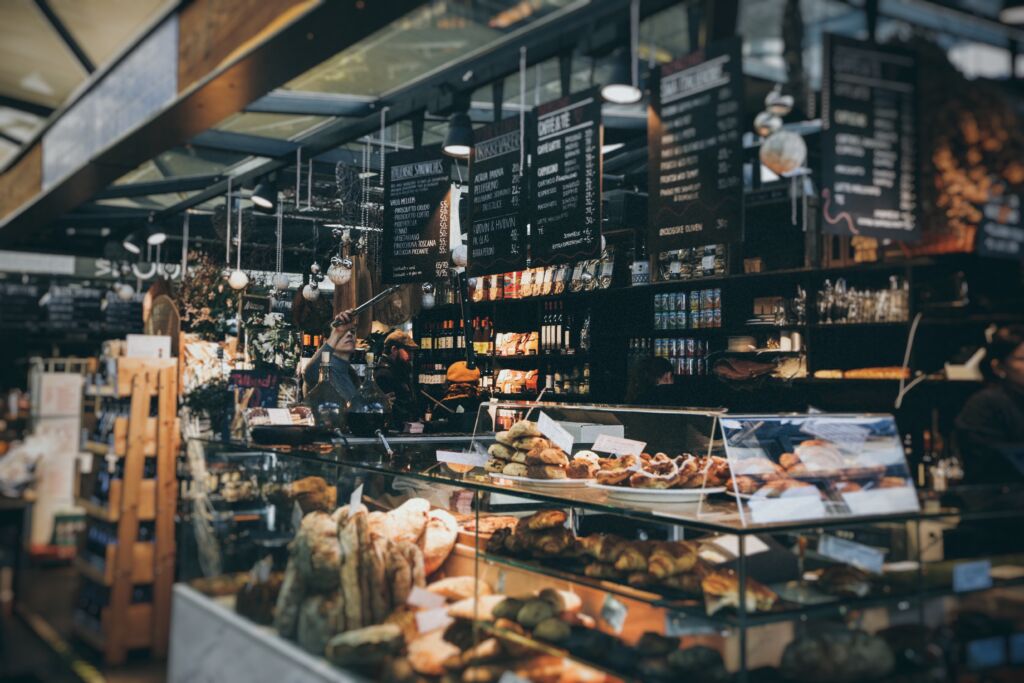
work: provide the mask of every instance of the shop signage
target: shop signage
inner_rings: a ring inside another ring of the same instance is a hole
[[[522,176],[520,164],[522,157],[519,117],[512,117],[476,130],[474,151],[470,166],[470,217],[468,256],[468,275],[476,276],[522,270],[527,266],[526,223],[522,199]]]
[[[394,152],[388,155],[385,172],[383,251],[383,283],[388,284],[432,281],[447,277],[449,260],[450,200],[450,161],[442,153],[439,145],[414,150]]]
[[[917,197],[915,108],[916,64],[910,52],[826,34],[822,94],[822,129],[821,191],[824,231],[833,234],[854,235],[910,241],[918,239],[919,230],[916,218]]]
[[[244,391],[252,389],[252,395],[248,405],[252,407],[260,406],[268,409],[277,405],[278,389],[282,377],[280,373],[272,368],[247,370],[235,369],[230,372],[228,382],[230,388]],[[290,417],[288,424],[291,424]]]
[[[976,235],[975,249],[978,254],[985,256],[1024,260],[1024,223],[1021,219],[1021,199],[1019,195],[1010,194],[998,197],[993,197],[982,207],[983,219]]]
[[[47,309],[47,321],[55,327],[79,330],[99,330],[102,325],[102,302],[105,296],[105,290],[90,287],[66,286],[51,284],[47,294],[40,303]]]
[[[531,265],[536,266],[573,262],[597,257],[600,252],[601,206],[601,98],[596,88],[540,105],[532,113],[531,160],[530,172],[533,208],[531,216],[530,249]]]
[[[648,112],[649,188],[650,230],[647,247],[653,252],[714,243],[736,242],[742,240],[743,212],[743,191],[742,132],[746,122],[743,112],[743,77],[740,39],[716,44],[661,66],[652,80],[655,90]]]
[[[989,560],[958,562],[953,569],[953,588],[956,593],[989,589],[992,585],[991,564]]]

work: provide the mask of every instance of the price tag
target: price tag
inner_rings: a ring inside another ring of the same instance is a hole
[[[597,437],[592,447],[592,450],[620,455],[639,455],[644,452],[647,443],[639,441],[612,436],[606,434],[602,434]]]
[[[610,594],[607,593],[601,609],[601,617],[612,629],[617,634],[621,633],[628,613],[628,609],[625,605]]]
[[[467,452],[460,452],[441,450],[436,451],[436,458],[438,462],[450,463],[460,465],[476,467],[484,467],[488,459],[487,453]]]
[[[953,588],[955,592],[963,592],[988,589],[992,586],[991,569],[991,562],[987,560],[980,560],[976,561],[962,562],[954,566],[953,575]]]
[[[701,258],[701,264],[702,270],[707,271],[714,269],[714,265],[715,259],[714,255],[706,255]]]
[[[817,549],[819,554],[846,564],[852,565],[870,573],[881,575],[884,558],[884,551],[859,543],[829,535],[822,535],[819,540]]]
[[[445,628],[455,621],[447,614],[447,607],[443,606],[442,607],[416,612],[415,617],[417,628],[420,633],[425,633],[440,629]]]
[[[709,621],[700,617],[670,610],[665,610],[665,636],[674,637],[704,634],[713,634],[718,632],[718,629]]]
[[[505,671],[498,680],[498,683],[530,683],[529,681],[519,676],[515,673],[511,671]]]
[[[349,500],[349,510],[348,515],[351,519],[355,514],[360,507],[363,490],[363,485],[361,482],[352,493]]]
[[[446,601],[443,596],[415,585],[411,590],[407,598],[407,605],[418,608],[430,610],[444,607]]]
[[[760,524],[764,523],[787,522],[808,519],[819,519],[827,517],[825,506],[818,494],[818,490],[814,488],[809,491],[810,495],[799,495],[774,499],[751,499],[748,503],[753,522]],[[792,489],[792,491],[799,491],[802,489]]]
[[[566,430],[556,421],[552,419],[542,411],[539,415],[538,423],[538,427],[542,434],[554,443],[566,453],[571,453],[574,441],[572,435]]]
[[[290,426],[292,422],[290,411],[286,408],[266,408],[270,424],[275,425]]]

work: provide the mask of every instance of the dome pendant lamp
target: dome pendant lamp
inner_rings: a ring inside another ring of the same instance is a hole
[[[642,92],[639,86],[638,45],[639,0],[632,0],[630,4],[630,44],[628,54],[624,53],[617,54],[614,58],[609,82],[601,88],[602,98],[607,102],[615,104],[634,104],[642,100]]]
[[[450,117],[448,131],[445,138],[442,150],[446,155],[462,159],[468,159],[474,143],[474,137],[471,120],[466,112],[455,112]]]

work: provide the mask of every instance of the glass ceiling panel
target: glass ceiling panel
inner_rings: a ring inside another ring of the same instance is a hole
[[[154,20],[163,6],[167,5],[167,0],[48,0],[49,4],[94,64],[101,65],[120,51],[127,42],[136,37],[142,28]]]
[[[86,74],[59,37],[52,29],[32,0],[3,0],[0,7],[0,93],[53,107],[61,105],[74,88],[85,78]]]
[[[160,209],[168,207],[196,195],[197,191],[169,193],[127,198],[117,198],[101,199],[94,203],[98,205],[143,209]]]
[[[572,0],[491,0],[487,2],[464,3],[453,0],[439,0],[415,11],[354,45],[288,83],[285,89],[376,96],[419,77],[432,70],[475,49],[489,44],[501,36],[569,4]]]
[[[267,137],[284,140],[290,140],[331,119],[330,117],[301,115],[262,113],[238,113],[226,119],[216,126],[216,130]]]
[[[196,148],[178,148],[162,153],[119,178],[113,185],[129,184],[161,180],[169,178],[220,174],[232,166],[248,158],[241,154],[215,150]]]

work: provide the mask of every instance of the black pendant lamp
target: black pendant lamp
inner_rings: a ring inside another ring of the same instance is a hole
[[[643,96],[639,85],[638,54],[639,0],[632,0],[630,7],[630,40],[628,49],[618,51],[613,55],[612,68],[608,83],[601,88],[602,98],[607,102],[617,104],[633,104],[639,102]]]
[[[446,155],[462,159],[468,159],[474,143],[474,137],[471,120],[466,112],[456,112],[451,115],[447,132],[442,149]]]

